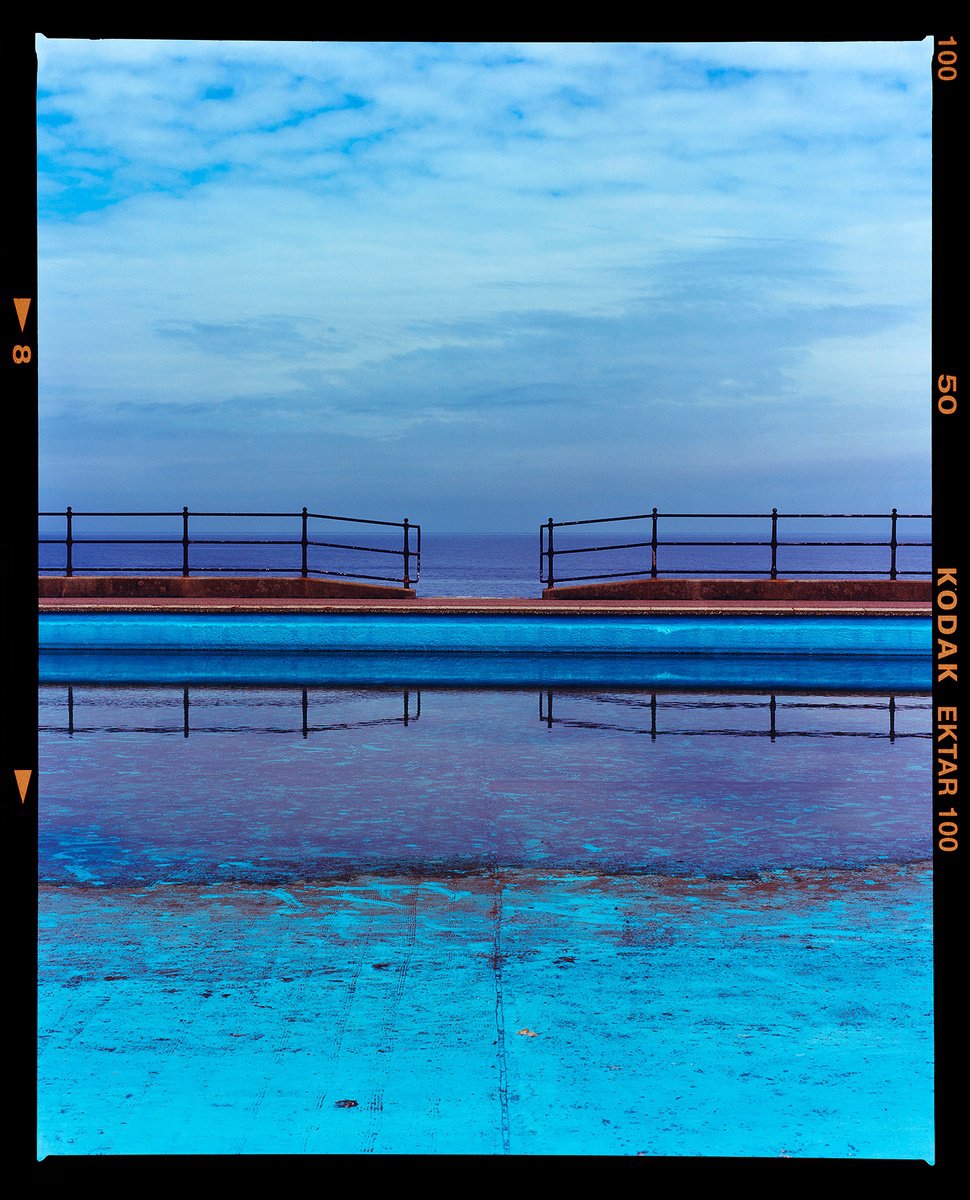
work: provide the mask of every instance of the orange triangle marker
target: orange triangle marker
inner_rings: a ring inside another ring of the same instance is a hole
[[[17,313],[20,327],[23,333],[27,316],[31,302],[31,298],[15,298],[13,300]]]
[[[16,770],[14,771],[22,803],[25,803],[26,794],[32,773],[32,770]]]

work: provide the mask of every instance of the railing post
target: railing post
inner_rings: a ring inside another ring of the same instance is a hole
[[[410,587],[409,570],[410,549],[409,542],[409,522],[406,517],[403,522],[404,540],[404,548],[403,552],[404,558],[404,573],[403,584],[404,588]]]
[[[889,698],[889,738],[891,742],[895,742],[895,711],[896,707],[895,698],[892,693]]]
[[[657,562],[657,557],[658,537],[657,533],[658,521],[658,514],[657,509],[655,506],[652,511],[651,558],[651,578],[655,579],[658,575]]]
[[[183,548],[182,573],[183,577],[188,577],[189,573],[189,540],[188,529],[189,511],[187,506],[183,506],[182,518],[183,524],[182,546]]]
[[[73,546],[72,523],[73,515],[72,510],[72,506],[67,506],[66,513],[66,576],[70,578],[73,574],[73,565],[72,550]]]
[[[892,510],[891,533],[891,553],[890,580],[897,580],[897,562],[896,558],[897,550],[897,510],[894,506]]]
[[[771,543],[771,561],[770,578],[773,580],[777,579],[777,521],[778,517],[777,508],[773,506],[772,510]]]
[[[547,553],[548,560],[547,587],[554,588],[554,572],[553,559],[554,553],[553,536],[554,522],[550,516],[547,523],[548,548]]]
[[[306,579],[308,574],[307,551],[308,546],[307,527],[307,507],[303,505],[302,512],[301,556],[301,577]]]

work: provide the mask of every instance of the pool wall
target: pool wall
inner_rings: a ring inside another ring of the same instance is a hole
[[[547,616],[392,614],[121,614],[43,614],[40,625],[40,679],[45,682],[159,682],[465,684],[476,682],[488,686],[550,684],[718,687],[927,690],[932,685],[930,620],[918,617],[837,617]]]
[[[930,618],[902,616],[858,617],[826,617],[579,615],[537,617],[481,614],[300,614],[128,613],[110,614],[46,613],[40,617],[39,647],[43,650],[227,650],[359,652],[363,650],[396,653],[486,652],[490,653],[711,654],[889,655],[928,658],[932,649]]]

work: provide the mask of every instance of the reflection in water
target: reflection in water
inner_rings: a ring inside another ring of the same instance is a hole
[[[90,724],[87,718],[79,725],[76,713],[76,690],[83,696],[85,714],[117,710],[117,688],[80,689],[70,683],[65,689],[46,687],[41,691],[41,710],[53,723],[40,725],[40,732],[64,731],[71,735],[88,732],[104,733],[121,732],[170,734],[177,731],[169,715],[168,722],[160,725]],[[197,733],[287,733],[292,728],[287,724],[227,724],[222,720],[208,725],[198,716],[198,709],[221,718],[226,707],[225,689],[219,689],[215,697],[211,688],[184,686],[180,688],[163,687],[151,689],[151,712],[164,720],[174,707],[168,700],[176,697],[181,706],[181,732],[186,739],[193,730]],[[311,733],[401,722],[405,727],[420,717],[421,696],[419,690],[404,689],[401,695],[402,713],[400,717],[381,717],[359,720],[349,719],[318,723],[310,717],[310,689],[305,687],[299,690],[300,731],[305,739]],[[262,715],[267,709],[288,712],[295,707],[291,690],[249,689],[242,700],[231,707]],[[57,697],[63,690],[66,725],[57,724]],[[338,694],[337,704],[350,709],[353,693]],[[193,692],[195,696],[195,711],[191,708]]]
[[[743,694],[585,689],[119,687],[46,685],[41,694],[41,1138],[44,1151],[77,1153],[334,1151],[932,1157],[930,842],[923,811],[930,788],[929,697],[917,694]]]
[[[577,729],[607,729],[617,732],[649,733],[652,741],[661,735],[681,737],[710,735],[767,736],[773,741],[779,736],[812,737],[887,737],[892,742],[901,737],[930,739],[932,735],[927,727],[897,734],[896,715],[898,710],[920,713],[922,726],[927,726],[929,706],[925,699],[897,700],[895,695],[872,699],[827,696],[813,700],[780,698],[771,692],[766,698],[658,696],[656,692],[617,695],[585,692],[563,692],[547,689],[539,692],[539,717],[550,729],[555,723]],[[729,727],[719,721],[712,725],[709,714],[715,712],[726,713],[735,710],[744,715],[760,712],[765,714],[764,727]],[[822,725],[805,729],[779,727],[779,704],[783,717],[806,709],[813,718],[822,713]],[[634,723],[580,717],[576,711],[584,706],[604,706],[611,716],[618,711]],[[865,725],[857,728],[854,718],[872,712],[886,713],[886,724],[883,732]],[[566,709],[570,716],[553,716],[553,699],[557,694],[577,703]],[[687,727],[680,718],[698,716],[701,721]],[[663,720],[673,714],[671,723]]]
[[[50,881],[138,882],[319,878],[351,872],[468,870],[492,864],[621,872],[726,873],[797,866],[855,866],[878,861],[908,862],[930,856],[922,802],[928,790],[928,699],[917,695],[891,697],[551,691],[534,690],[277,688],[43,688],[46,797],[40,829],[40,873]]]
[[[912,697],[898,701],[895,694],[872,698],[828,696],[807,700],[768,693],[765,697],[750,696],[659,694],[655,691],[610,692],[545,688],[539,690],[539,719],[547,725],[629,732],[683,736],[712,735],[826,737],[830,736],[931,738],[928,727],[897,734],[896,711],[917,712],[925,720],[929,705],[925,700]],[[288,733],[292,727],[287,723],[227,724],[223,715],[226,709],[241,709],[265,717],[266,710],[287,715],[299,705],[302,737],[323,731],[400,723],[406,726],[421,716],[421,689],[326,690],[277,688],[231,689],[194,686],[151,688],[150,712],[162,718],[163,725],[90,723],[102,712],[118,713],[118,688],[94,687],[80,688],[69,683],[65,688],[48,686],[41,691],[41,710],[50,723],[40,723],[41,732],[93,733],[177,733],[170,714],[181,704],[181,733]],[[398,697],[401,716],[353,719],[354,700],[380,693]],[[705,719],[713,711],[765,712],[764,727],[733,727]],[[808,729],[779,728],[779,706],[783,715],[803,710],[822,715],[822,724]],[[347,713],[346,718],[322,723],[311,719],[311,699]],[[842,713],[854,717],[867,712],[886,713],[885,729],[861,727],[852,719],[839,723]],[[627,722],[578,716],[576,706],[607,709],[628,716]],[[664,724],[664,717],[671,713],[681,715],[703,714],[700,725]],[[553,698],[558,696],[572,703],[568,716],[553,715]],[[58,724],[59,698],[63,699],[66,724]],[[206,723],[205,714],[220,718],[217,723]],[[84,718],[77,717],[77,704],[83,704]]]

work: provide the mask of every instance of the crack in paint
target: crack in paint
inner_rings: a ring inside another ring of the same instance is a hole
[[[493,918],[493,952],[491,957],[492,971],[495,988],[495,1011],[499,1081],[498,1093],[500,1110],[500,1127],[504,1154],[510,1154],[510,1127],[508,1097],[508,1074],[505,1029],[502,966],[504,959],[502,947],[502,916],[504,883],[498,870],[492,873],[494,901],[490,914]]]

